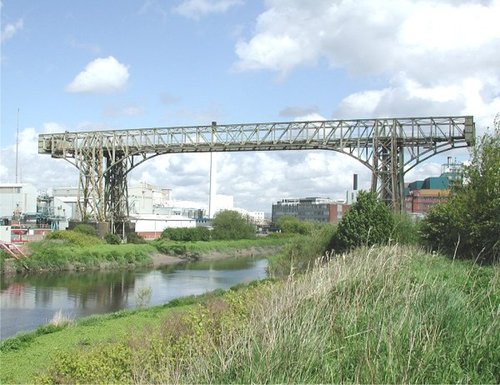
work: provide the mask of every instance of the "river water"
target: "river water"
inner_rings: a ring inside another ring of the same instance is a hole
[[[1,277],[0,338],[4,339],[23,331],[29,331],[49,322],[58,311],[64,316],[73,319],[96,314],[108,313],[127,308],[133,308],[143,305],[151,306],[165,303],[175,298],[201,294],[220,288],[225,289],[238,284],[266,278],[267,259],[239,258],[218,261],[200,262],[172,266],[155,270],[154,269],[126,271],[69,272],[23,276]]]

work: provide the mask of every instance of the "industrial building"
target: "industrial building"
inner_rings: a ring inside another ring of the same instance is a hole
[[[176,215],[172,216],[171,215],[149,214],[140,214],[130,218],[135,225],[135,232],[147,240],[158,239],[166,228],[191,228],[196,227],[196,219]]]
[[[72,211],[71,207],[67,205],[63,202],[43,192],[38,192],[32,184],[18,183],[13,184],[4,184],[0,185],[0,212],[1,224],[6,227],[11,234],[11,241],[16,242],[24,242],[32,240],[39,240],[43,238],[47,232],[60,229],[66,229],[68,226],[68,219]]]
[[[272,223],[276,225],[280,217],[285,216],[290,216],[295,217],[301,220],[335,224],[339,222],[350,206],[343,201],[334,201],[329,198],[313,197],[305,197],[307,198],[289,199],[283,199],[272,205]]]
[[[424,215],[433,207],[438,204],[447,200],[451,190],[452,185],[462,180],[463,176],[463,170],[462,165],[452,161],[449,156],[447,163],[442,166],[442,174],[438,177],[429,177],[423,180],[418,180],[407,184],[405,188],[405,212],[419,216]]]
[[[0,184],[0,217],[11,219],[14,217],[18,217],[23,213],[36,213],[37,205],[37,190],[33,185],[25,183],[9,183],[9,184]]]

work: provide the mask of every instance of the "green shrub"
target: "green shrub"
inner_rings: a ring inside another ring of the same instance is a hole
[[[108,244],[113,244],[118,245],[116,244],[121,244],[121,239],[117,234],[107,233],[104,237],[105,242]]]
[[[95,236],[89,235],[83,232],[68,230],[62,230],[60,231],[55,231],[47,235],[46,238],[48,240],[60,240],[74,245],[83,247],[88,246],[93,246],[97,244],[103,244],[102,240]]]
[[[249,222],[249,220],[236,211],[230,210],[226,210],[218,213],[212,222],[213,229],[212,234],[213,239],[224,240],[250,239],[255,237],[255,226]]]
[[[331,241],[329,248],[336,252],[342,252],[353,249],[360,246],[383,245],[389,241],[394,228],[394,219],[391,211],[383,202],[378,199],[375,193],[361,191],[358,195],[357,200],[338,225],[338,229]]]
[[[306,221],[302,221],[295,217],[291,216],[283,216],[278,219],[277,225],[281,232],[287,234],[303,234],[301,235],[311,234],[314,228],[314,223]]]
[[[412,219],[408,213],[402,212],[404,213],[393,213],[394,223],[393,233],[391,235],[391,239],[400,244],[407,245],[415,245],[419,244],[420,240],[419,231],[419,223],[417,219]]]
[[[132,232],[127,234],[127,243],[132,244],[143,244],[147,243],[145,239],[141,236],[138,234],[134,232]]]
[[[156,240],[152,243],[157,250],[161,253],[169,255],[182,255],[186,253],[187,251],[187,245],[179,242],[169,241],[162,239],[159,240]]]
[[[95,227],[89,224],[83,223],[76,225],[73,230],[73,231],[77,232],[91,236],[97,237],[98,235],[97,231]]]
[[[494,262],[500,260],[500,119],[498,116],[495,122],[495,131],[491,134],[485,134],[478,142],[474,150],[471,164],[464,169],[465,183],[455,187],[448,201],[434,208],[422,222],[421,232],[423,240],[433,249],[442,251],[448,255],[461,258],[468,258],[484,262]]]
[[[131,357],[132,353],[129,347],[119,344],[114,344],[87,351],[83,351],[78,354],[72,354],[64,353],[56,355],[53,365],[50,369],[47,374],[39,376],[36,380],[37,383],[86,383],[90,384],[105,383],[131,383]]]
[[[210,241],[210,230],[206,227],[196,227],[194,228],[168,228],[163,231],[161,237],[167,239],[174,241]]]

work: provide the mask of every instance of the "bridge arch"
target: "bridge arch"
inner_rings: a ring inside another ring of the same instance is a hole
[[[393,118],[235,124],[199,126],[56,133],[39,135],[39,153],[67,160],[79,169],[79,185],[83,196],[79,200],[80,212],[89,214],[98,222],[108,221],[114,224],[124,222],[128,214],[126,177],[131,170],[148,160],[163,154],[214,152],[305,150],[329,150],[348,155],[368,167],[372,173],[371,191],[376,191],[383,200],[397,210],[401,210],[403,206],[404,174],[418,164],[437,154],[456,148],[471,146],[474,142],[475,128],[472,116],[449,116],[443,117]]]

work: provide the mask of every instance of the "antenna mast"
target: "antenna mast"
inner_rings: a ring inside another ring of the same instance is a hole
[[[16,155],[15,174],[15,182],[18,183],[18,172],[19,166],[18,168],[19,156],[19,108],[18,106],[17,115],[17,125],[16,144]]]

